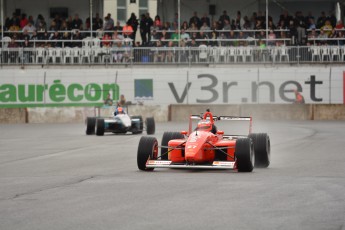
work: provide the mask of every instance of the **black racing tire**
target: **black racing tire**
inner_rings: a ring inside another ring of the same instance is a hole
[[[239,172],[252,172],[254,167],[255,162],[255,158],[254,147],[251,139],[249,138],[241,138],[236,141],[235,154],[238,171]]]
[[[96,135],[98,136],[102,136],[104,135],[105,127],[105,122],[103,118],[98,118],[96,122]]]
[[[267,168],[270,164],[270,139],[267,133],[253,133],[248,135],[248,137],[252,139],[254,147],[255,155],[255,167],[260,168]]]
[[[168,142],[171,140],[176,139],[183,139],[184,137],[184,135],[178,132],[164,132],[163,135],[161,145],[164,146],[168,146]],[[164,147],[161,147],[161,160],[168,160],[168,148]]]
[[[143,136],[142,136],[139,142],[137,153],[137,165],[140,170],[147,171],[151,171],[155,168],[146,168],[146,163],[148,159],[156,160],[157,159],[158,151],[158,142],[156,138],[155,137]]]
[[[86,135],[91,135],[95,134],[96,118],[94,117],[87,117],[86,122],[86,127],[87,125],[86,131]]]
[[[139,119],[139,128],[137,123],[133,123],[132,121],[132,133],[135,134],[141,134],[143,132],[143,128],[144,124],[143,125],[143,120],[142,116],[131,116],[131,119]]]
[[[155,122],[153,117],[147,117],[146,120],[146,130],[148,135],[151,135],[155,133]]]

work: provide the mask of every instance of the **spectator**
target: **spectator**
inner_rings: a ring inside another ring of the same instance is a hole
[[[189,28],[187,21],[183,21],[183,22],[180,29],[182,30],[183,28],[186,32]]]
[[[239,11],[237,11],[237,15],[235,20],[235,24],[236,28],[240,30],[241,29],[242,29],[244,22],[243,18],[241,16],[241,12]]]
[[[331,24],[330,20],[326,20],[325,23],[320,29],[324,31],[328,36],[330,35],[333,28]]]
[[[198,29],[201,27],[201,21],[197,15],[197,13],[198,12],[194,11],[193,16],[190,18],[189,23],[190,27],[193,22]]]
[[[145,45],[146,45],[148,41],[147,38],[147,32],[148,28],[147,25],[148,25],[146,15],[144,14],[141,15],[140,24],[140,33],[142,41],[142,44]]]
[[[203,26],[205,22],[208,27],[210,27],[211,26],[210,21],[210,19],[207,15],[207,13],[204,13],[202,18],[200,19],[201,21],[201,25]]]
[[[147,11],[146,16],[146,28],[147,32],[146,30],[147,35],[148,43],[150,43],[151,37],[151,27],[153,26],[153,22],[152,18],[151,18],[149,13]]]
[[[114,26],[113,30],[117,31],[119,35],[120,33],[122,36],[123,32],[123,28],[120,24],[120,21],[117,21],[116,24],[116,26]]]
[[[295,23],[297,27],[297,43],[299,44],[303,44],[305,43],[304,39],[306,34],[306,23],[305,18],[302,13],[301,11],[297,11],[295,15]]]
[[[170,40],[170,35],[171,34],[167,33],[166,29],[163,29],[161,34],[161,38],[160,38],[163,44],[165,45],[167,40]]]
[[[22,29],[28,24],[28,20],[26,16],[26,14],[22,14],[21,17],[20,23],[19,24],[21,29]]]
[[[164,22],[163,27],[162,29],[169,30],[171,30],[171,24],[168,22]]]
[[[341,38],[338,40],[338,45],[341,46],[343,46],[345,44],[344,37],[345,39],[344,32],[342,31],[338,31],[337,34],[337,38]]]
[[[72,16],[69,16],[66,22],[67,22],[68,29],[71,30],[72,28],[73,23],[73,19]]]
[[[173,34],[172,32],[171,38],[174,42],[178,42],[180,40],[180,36],[179,31],[177,28]]]
[[[121,45],[124,39],[124,35],[123,37],[120,33],[119,35],[119,32],[115,30],[112,35],[111,39],[113,40],[112,42],[112,46],[114,47],[118,47],[117,44],[117,43],[121,43]]]
[[[181,35],[180,36],[182,40],[184,40],[188,41],[190,39],[190,35],[187,33],[186,32],[184,29],[181,29]]]
[[[203,22],[203,24],[200,28],[201,31],[206,31],[210,30],[210,28],[207,23],[208,22]]]
[[[37,31],[43,31],[47,29],[47,24],[44,18],[40,13],[37,17],[36,21],[34,25],[36,27]]]
[[[308,25],[309,25],[308,29],[313,30],[311,29],[316,29],[316,26],[313,18],[309,18],[309,20]]]
[[[294,45],[296,41],[298,34],[297,29],[295,23],[295,21],[294,20],[290,20],[289,25],[289,36],[291,39],[292,45]]]
[[[344,29],[344,25],[342,21],[343,20],[338,20],[336,24],[335,29],[340,30]]]
[[[111,43],[111,38],[109,34],[110,33],[105,33],[102,39],[102,47],[110,47]]]
[[[69,32],[65,31],[62,36],[61,40],[64,40],[62,44],[63,47],[72,47],[73,45],[72,46],[71,42],[65,40],[69,40],[70,40],[70,36]]]
[[[135,44],[137,29],[139,24],[138,21],[137,16],[133,13],[132,13],[130,18],[128,19],[127,24],[131,26],[133,30],[133,32],[131,36],[130,37],[132,40],[134,44]]]
[[[28,23],[31,23],[33,26],[35,23],[32,15],[30,15],[28,19]]]
[[[93,26],[93,31],[95,31],[99,29],[102,29],[103,27],[103,20],[100,18],[99,13],[96,13],[95,18],[94,16],[93,21],[92,28]]]
[[[20,21],[19,16],[18,18],[15,12],[12,14],[12,18],[8,20],[7,25],[15,25],[19,27],[20,27]]]
[[[230,21],[226,20],[224,22],[223,30],[228,31],[232,30],[230,23]]]
[[[54,35],[50,37],[51,42],[51,46],[54,47],[62,47],[62,44],[60,40],[62,39],[62,38],[59,32],[57,31],[56,31],[52,34]]]
[[[75,14],[74,18],[72,22],[72,26],[71,29],[75,29],[82,30],[83,24],[82,20],[80,19],[78,14]]]
[[[35,31],[36,31],[35,25],[34,27],[33,25],[30,21],[25,27],[24,25],[23,32],[25,30],[30,34],[31,34]]]
[[[20,35],[19,36],[20,39],[23,40],[27,39],[28,41],[30,38],[30,36],[27,30],[24,30],[22,34]]]
[[[63,19],[61,26],[59,30],[64,31],[69,31],[68,25],[66,21],[64,20]]]
[[[156,51],[155,49],[154,56],[154,62],[163,62],[165,58],[165,52],[161,50],[157,49]],[[156,43],[155,47],[160,48],[162,47],[162,44],[160,40],[157,40]]]
[[[163,26],[159,15],[156,15],[155,18],[153,25],[155,27],[156,27],[157,30],[160,30],[162,27]]]
[[[295,102],[293,103],[298,104],[305,104],[305,102],[304,98],[301,93],[296,90],[294,90],[295,96]]]
[[[11,38],[11,40],[9,44],[8,43],[8,48],[15,48],[19,47],[18,43],[16,42],[15,38]]]
[[[289,25],[291,20],[293,20],[293,17],[289,15],[287,10],[285,10],[282,15],[280,15],[279,23],[277,24],[281,24],[281,21],[284,21],[284,25],[288,26]]]
[[[54,21],[57,28],[60,29],[62,22],[62,21],[59,14],[55,14],[55,16],[53,20]]]
[[[81,30],[76,30],[76,31],[72,39],[73,40],[78,40],[77,42],[73,42],[73,46],[76,47],[82,47],[82,41],[81,41],[83,38],[83,36],[81,32],[79,31]]]
[[[111,15],[112,14],[108,13],[104,20],[104,23],[103,28],[105,31],[109,31],[113,29],[114,25],[114,21],[111,17]]]
[[[270,33],[268,35],[268,45],[273,46],[274,46],[276,41],[275,42],[276,38],[276,35],[273,30],[270,30]]]
[[[323,25],[324,27],[327,18],[325,13],[326,12],[322,11],[320,16],[317,20],[317,25],[316,25],[319,30]]]
[[[166,51],[166,61],[168,62],[172,62],[175,58],[175,54],[172,48],[173,46],[174,48],[174,43],[171,41],[168,42],[168,47],[171,49],[168,49],[167,53]]]
[[[131,25],[127,22],[125,26],[123,28],[123,34],[124,38],[131,38],[133,41],[132,37],[133,39],[133,29]]]
[[[111,97],[111,95],[112,94],[108,93],[107,97],[104,101],[104,105],[108,106],[112,106],[113,105],[113,101]]]
[[[126,99],[124,95],[122,93],[120,96],[120,99],[118,103],[118,106],[125,106],[126,102]]]
[[[55,31],[59,30],[59,27],[57,26],[55,21],[52,21],[50,27],[49,26],[49,31]]]
[[[224,10],[222,15],[220,17],[218,21],[219,21],[220,28],[218,29],[222,29],[224,27],[225,21],[226,19],[229,23],[230,22],[230,18],[227,14],[227,12],[228,11]]]

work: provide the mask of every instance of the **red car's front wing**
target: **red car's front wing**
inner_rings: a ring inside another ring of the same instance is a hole
[[[213,161],[213,163],[208,165],[203,165],[187,164],[183,164],[173,163],[172,161],[162,160],[148,160],[146,164],[147,169],[148,168],[174,168],[195,169],[233,169],[233,170],[237,169],[236,162],[234,161]]]

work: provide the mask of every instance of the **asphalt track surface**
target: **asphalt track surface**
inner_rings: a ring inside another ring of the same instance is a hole
[[[0,125],[0,230],[42,229],[46,230],[75,229],[259,229],[345,229],[345,122],[336,121],[278,122],[262,122],[254,120],[253,131],[258,132],[268,132],[271,138],[272,159],[269,169],[255,169],[253,173],[239,173],[231,171],[157,169],[153,172],[142,172],[137,169],[136,160],[137,146],[141,135],[126,135],[86,136],[84,124],[48,124]],[[186,123],[156,123],[156,136],[160,142],[163,131],[179,131],[187,128]]]

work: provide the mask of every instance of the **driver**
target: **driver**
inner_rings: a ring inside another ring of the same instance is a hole
[[[207,131],[211,132],[215,134],[217,133],[217,129],[216,126],[211,123],[211,121],[207,120],[202,120],[198,122],[197,129],[198,131],[203,130],[203,131]]]
[[[114,114],[115,116],[119,114],[124,114],[124,111],[122,107],[117,107]]]

